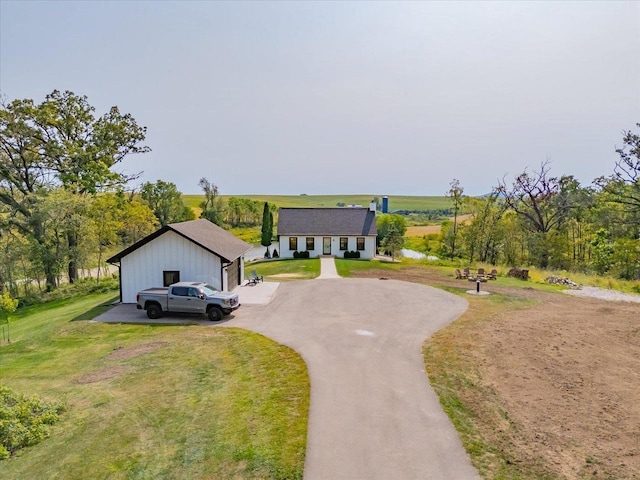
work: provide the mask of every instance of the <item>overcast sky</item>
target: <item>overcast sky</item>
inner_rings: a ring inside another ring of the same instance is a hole
[[[86,96],[101,115],[113,104],[148,128],[149,154],[127,158],[120,167],[130,173],[144,170],[142,181],[173,181],[183,193],[199,193],[198,180],[204,176],[218,185],[223,194],[351,194],[442,195],[456,177],[469,195],[486,194],[506,173],[509,178],[550,158],[552,175],[571,174],[587,186],[596,176],[612,174],[622,130],[635,130],[640,118],[640,2],[520,2],[256,2],[82,1],[74,2],[0,1],[0,93],[8,99],[31,98],[39,102],[55,88]]]

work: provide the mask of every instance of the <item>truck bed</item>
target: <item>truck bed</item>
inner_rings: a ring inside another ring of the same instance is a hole
[[[156,288],[152,288],[146,289],[140,292],[141,294],[160,295],[168,295],[169,287],[154,287]]]

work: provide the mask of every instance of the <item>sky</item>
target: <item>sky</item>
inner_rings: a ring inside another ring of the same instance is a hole
[[[197,183],[203,176],[218,186],[222,194],[328,194],[443,195],[457,178],[467,195],[481,195],[525,170],[532,171],[549,159],[552,176],[573,175],[585,186],[599,176],[612,174],[624,130],[640,131],[640,1],[358,2],[63,1],[0,1],[0,93],[5,99],[28,98],[40,103],[54,88],[85,95],[100,115],[114,105],[148,128],[146,142],[153,152],[126,158],[117,168],[127,173],[144,172],[137,183],[160,180],[173,182],[182,193],[202,193]]]

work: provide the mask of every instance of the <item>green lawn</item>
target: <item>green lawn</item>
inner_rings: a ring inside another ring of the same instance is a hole
[[[18,392],[66,402],[67,409],[53,429],[51,437],[0,463],[3,478],[60,478],[63,471],[65,479],[110,478],[270,478],[279,479],[302,478],[306,440],[309,397],[309,382],[305,365],[297,353],[260,335],[237,329],[216,327],[123,325],[94,323],[85,319],[107,308],[100,306],[114,299],[113,292],[34,306],[21,310],[11,324],[11,344],[0,345],[0,383]]]
[[[253,269],[258,275],[263,276],[266,281],[277,281],[300,280],[316,278],[320,275],[320,261],[317,257],[312,259],[286,259],[259,261],[247,264],[245,269],[248,276]]]
[[[356,195],[352,194],[340,195],[263,195],[244,194],[240,195],[221,195],[225,199],[232,197],[245,198],[262,202],[268,202],[279,207],[336,207],[339,202],[348,205],[355,204],[368,207],[370,201],[376,196],[382,201],[382,194],[372,194]],[[451,200],[444,196],[399,196],[389,195],[389,211],[402,210],[418,211],[447,209],[451,208]],[[186,205],[192,208],[197,208],[203,199],[203,195],[182,195],[183,200]]]

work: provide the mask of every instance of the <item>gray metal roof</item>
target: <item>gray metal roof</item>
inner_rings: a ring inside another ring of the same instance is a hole
[[[168,231],[172,231],[197,244],[206,250],[230,262],[240,257],[253,247],[249,244],[239,239],[227,231],[205,219],[199,219],[191,221],[169,224],[132,245],[126,249],[110,258],[106,261],[109,263],[119,262],[122,258],[132,252]]]
[[[360,236],[377,235],[377,227],[374,212],[366,208],[346,207],[342,208],[279,208],[277,231],[278,235],[329,235]]]

